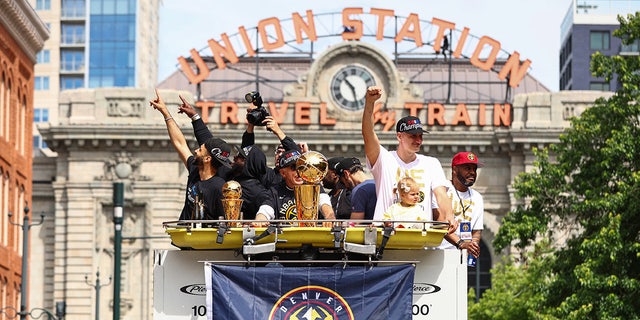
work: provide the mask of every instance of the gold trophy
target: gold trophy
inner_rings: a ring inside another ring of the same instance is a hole
[[[242,220],[242,214],[241,209],[243,201],[241,198],[242,192],[242,188],[240,184],[236,181],[230,180],[223,185],[222,190],[223,199],[222,200],[223,207],[225,214],[225,220]],[[227,224],[231,227],[242,227],[241,222],[230,222]]]
[[[296,170],[301,179],[305,181],[303,184],[294,186],[294,190],[296,202],[297,220],[318,220],[318,206],[320,190],[320,183],[328,171],[328,164],[327,160],[321,153],[314,151],[310,151],[301,155],[296,162]],[[298,226],[305,227],[316,227],[316,222],[300,222]]]

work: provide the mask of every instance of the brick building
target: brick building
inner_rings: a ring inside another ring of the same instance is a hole
[[[13,224],[22,224],[31,202],[32,192],[32,133],[33,111],[34,67],[37,52],[41,49],[48,35],[48,30],[26,0],[0,0],[0,307],[7,315],[0,314],[0,319],[11,318],[12,313],[11,308],[19,309],[21,288],[22,270],[23,235],[20,227]]]

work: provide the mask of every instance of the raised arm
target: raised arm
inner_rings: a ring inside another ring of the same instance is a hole
[[[194,134],[199,145],[201,145],[207,140],[213,136],[206,125],[203,121],[200,116],[192,106],[180,95],[179,96],[182,102],[178,109],[179,109],[178,113],[183,113],[192,119],[192,123]]]
[[[297,150],[302,153],[303,151],[299,145],[291,138],[287,136],[279,126],[276,120],[271,116],[267,116],[264,121],[267,127],[280,141],[285,150]]]
[[[174,148],[178,153],[185,166],[187,166],[187,160],[192,154],[182,132],[168,110],[164,101],[160,98],[157,88],[155,91],[156,95],[156,99],[150,101],[150,106],[159,111],[163,115],[167,128],[171,142]]]
[[[380,143],[377,135],[374,130],[373,115],[375,102],[382,96],[382,90],[380,87],[372,86],[367,89],[365,100],[365,106],[362,118],[362,133],[364,144],[365,154],[369,163],[373,166],[377,161],[380,151]]]

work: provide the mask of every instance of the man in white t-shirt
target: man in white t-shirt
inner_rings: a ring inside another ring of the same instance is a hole
[[[396,135],[398,142],[397,151],[389,151],[381,146],[377,135],[374,130],[373,113],[375,103],[382,95],[382,89],[374,86],[368,88],[365,100],[362,122],[362,129],[367,165],[373,174],[376,186],[377,198],[374,220],[382,220],[383,215],[387,208],[398,200],[393,190],[399,179],[408,175],[418,182],[421,188],[421,200],[419,204],[425,209],[425,216],[427,220],[445,221],[450,223],[449,232],[457,230],[457,221],[453,217],[451,203],[446,193],[445,185],[447,181],[440,163],[436,158],[419,154],[422,144],[424,131],[419,118],[411,116],[401,118],[396,125]],[[433,217],[431,211],[432,207],[438,207]],[[434,197],[437,205],[433,206],[431,202]]]
[[[446,235],[439,249],[467,249],[468,253],[478,258],[480,251],[479,245],[483,228],[483,220],[484,206],[483,199],[480,193],[470,187],[475,183],[477,176],[477,168],[484,166],[473,152],[459,152],[452,158],[452,179],[448,184],[447,194],[450,200],[455,218],[460,222],[469,221],[471,225],[471,233],[472,239],[469,241],[462,240],[461,233],[459,229],[454,233]]]

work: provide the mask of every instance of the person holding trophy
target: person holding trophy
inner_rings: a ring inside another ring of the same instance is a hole
[[[298,161],[302,155],[299,150],[286,150],[279,159],[279,172],[284,180],[281,183],[269,189],[267,198],[259,208],[256,215],[257,225],[261,225],[260,221],[280,219],[285,220],[298,220],[299,214],[297,208],[296,187],[304,185],[305,181],[300,175],[298,171]],[[331,220],[335,219],[335,215],[328,194],[320,192],[317,198],[317,207],[324,219]],[[319,177],[318,183],[322,179],[323,175]],[[309,199],[300,199],[305,202]],[[327,227],[330,223],[324,223]]]

